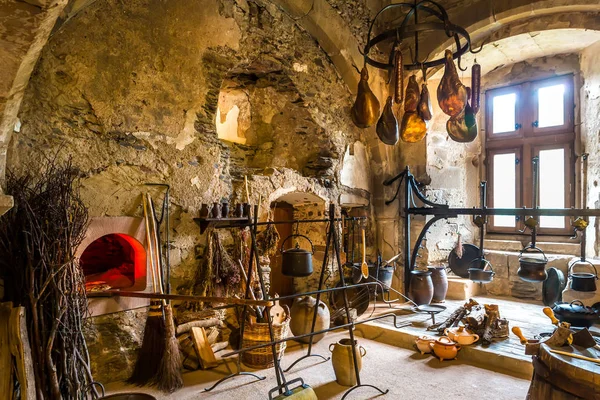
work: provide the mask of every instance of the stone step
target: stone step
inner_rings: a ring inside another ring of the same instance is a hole
[[[467,279],[462,278],[454,276],[448,276],[448,291],[446,297],[447,299],[458,300],[466,300],[480,294],[481,290],[480,284]]]
[[[457,358],[462,361],[477,366],[498,372],[507,374],[524,379],[531,379],[533,372],[531,357],[524,354],[510,353],[500,353],[489,348],[485,348],[479,345],[462,347]],[[397,329],[389,325],[384,324],[377,321],[372,321],[357,326],[356,330],[362,337],[372,340],[402,348],[416,350],[414,343],[416,338],[426,333],[410,332],[403,328]],[[445,364],[450,361],[444,361]]]

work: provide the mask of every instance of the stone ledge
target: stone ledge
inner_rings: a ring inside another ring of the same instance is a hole
[[[522,354],[506,353],[500,354],[494,350],[477,345],[478,346],[464,346],[461,350],[458,357],[462,361],[484,367],[484,368],[516,376],[525,379],[530,379],[533,372],[533,367],[531,361],[531,356],[524,355],[524,349]],[[364,338],[399,347],[414,350],[414,340],[420,335],[418,334],[396,329],[377,321],[373,321],[357,326],[356,331],[360,332]]]

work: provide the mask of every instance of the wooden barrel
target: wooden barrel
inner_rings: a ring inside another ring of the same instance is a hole
[[[584,399],[600,400],[600,365],[593,362],[577,359],[569,356],[552,353],[549,350],[554,348],[542,343],[538,355],[533,357],[534,373],[526,400],[561,400]],[[598,352],[593,349],[586,349],[576,346],[562,346],[554,349],[574,353],[593,358],[598,358]]]

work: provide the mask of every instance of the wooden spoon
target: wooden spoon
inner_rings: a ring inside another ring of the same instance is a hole
[[[366,236],[364,228],[362,231],[362,260],[361,269],[362,277],[366,280],[369,276],[368,265],[366,262]]]
[[[516,326],[513,326],[512,329],[513,334],[515,334],[520,340],[521,344],[525,345],[528,341],[528,339],[526,339],[521,330],[520,327]]]
[[[560,321],[556,318],[554,313],[552,309],[549,307],[544,307],[543,309],[543,313],[551,319],[552,324],[559,326],[558,325]]]

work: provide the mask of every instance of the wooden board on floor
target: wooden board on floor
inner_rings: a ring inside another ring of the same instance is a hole
[[[9,324],[12,307],[12,302],[0,303],[0,399],[11,399],[13,390],[12,367],[12,356],[10,346]]]
[[[27,331],[24,307],[16,307],[11,310],[9,329],[11,353],[15,359],[18,380],[20,385],[21,395],[21,400],[36,400],[35,381],[31,351]]]
[[[194,327],[191,330],[191,337],[197,352],[199,356],[201,365],[203,369],[207,369],[217,367],[218,363],[216,359],[205,332],[204,328]]]

